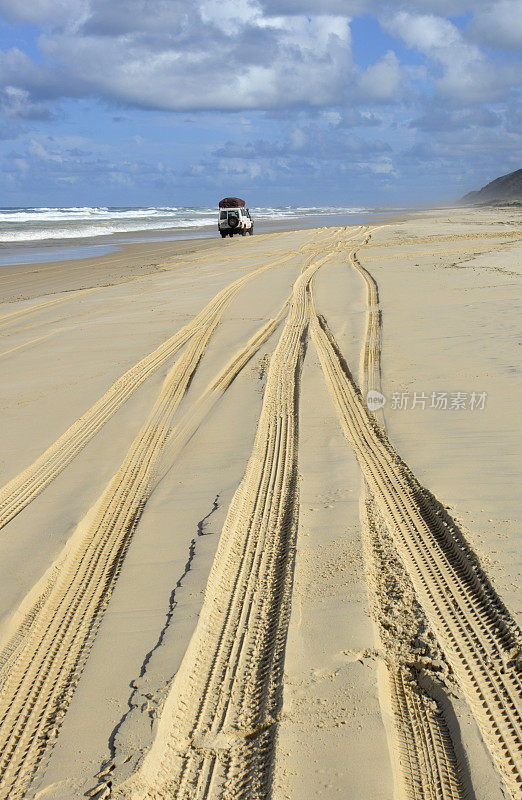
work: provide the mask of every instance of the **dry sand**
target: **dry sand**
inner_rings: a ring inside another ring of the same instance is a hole
[[[0,357],[2,420],[0,530],[0,744],[0,798],[236,798],[388,800],[497,800],[522,797],[520,528],[520,444],[517,319],[522,241],[522,218],[519,211],[446,209],[384,224],[271,233],[243,239],[138,245],[92,261],[6,267],[0,274]],[[449,406],[459,397],[465,408],[430,408],[432,392],[446,392]],[[369,389],[385,394],[385,407],[370,414],[364,400]]]

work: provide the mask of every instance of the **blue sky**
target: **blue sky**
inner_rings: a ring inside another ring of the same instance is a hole
[[[521,102],[522,0],[384,0],[322,0],[320,15],[313,0],[148,0],[0,0],[0,156],[2,160],[0,205],[214,205],[223,194],[246,196],[250,205],[389,206],[448,202],[492,179],[522,166]]]

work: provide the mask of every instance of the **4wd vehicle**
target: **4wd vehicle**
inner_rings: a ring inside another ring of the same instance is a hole
[[[247,233],[252,236],[254,229],[254,224],[250,214],[249,210],[245,205],[245,201],[239,198],[225,198],[219,202],[219,210],[218,229],[222,237],[231,236],[238,234],[245,236]]]

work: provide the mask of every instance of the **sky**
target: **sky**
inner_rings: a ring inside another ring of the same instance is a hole
[[[222,195],[242,195],[251,206],[297,206],[394,207],[448,203],[495,178],[522,167],[522,0],[233,0],[0,0],[0,206],[215,206]]]

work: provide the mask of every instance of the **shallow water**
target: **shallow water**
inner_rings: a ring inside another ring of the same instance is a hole
[[[103,256],[121,249],[113,245],[68,245],[52,247],[41,247],[7,246],[0,246],[0,267],[25,264],[42,263],[57,261],[64,261]]]

